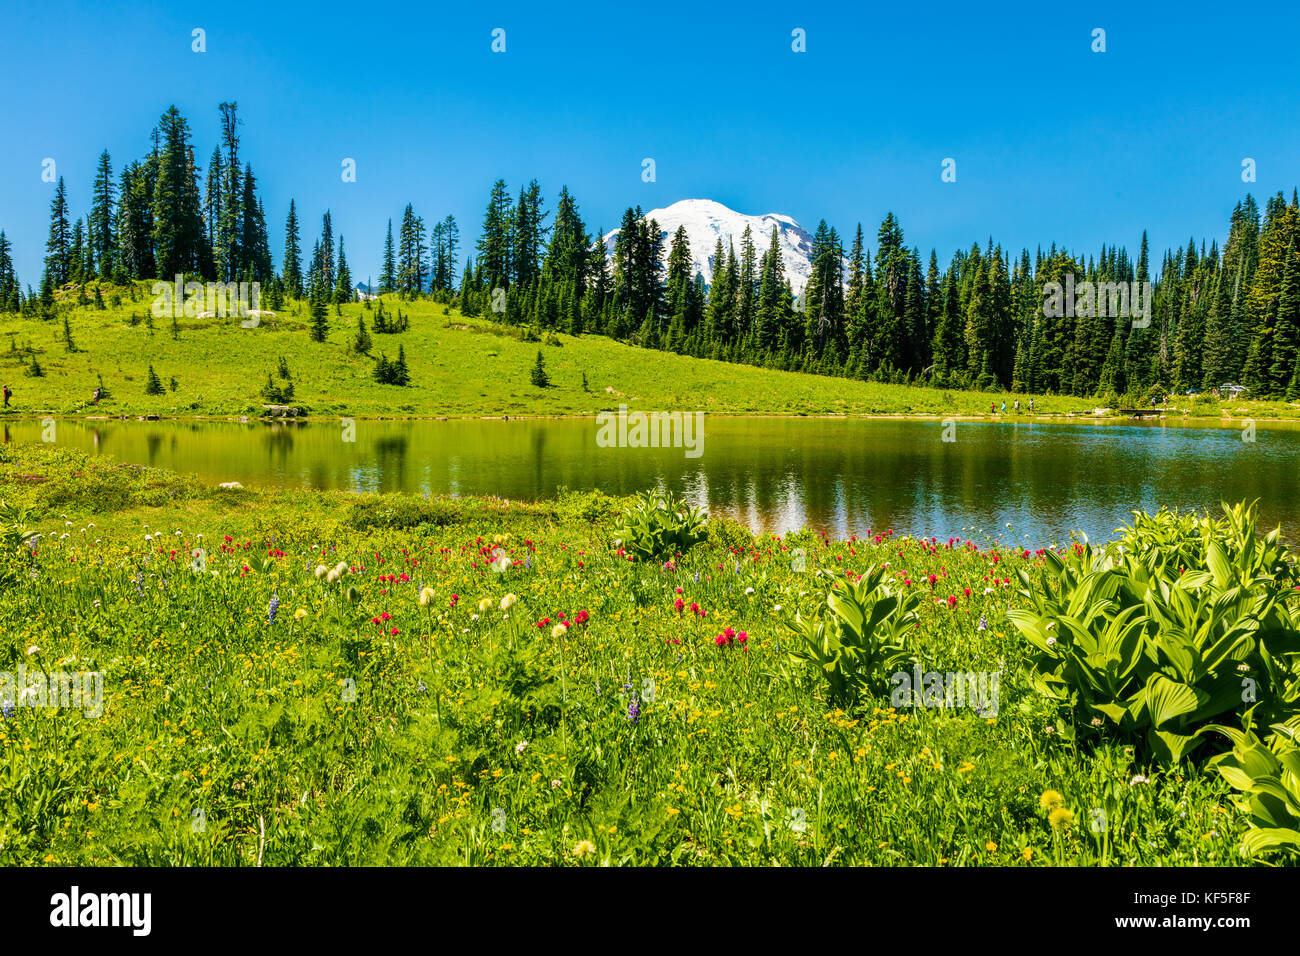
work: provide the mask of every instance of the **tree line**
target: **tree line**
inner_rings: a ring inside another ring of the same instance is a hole
[[[787,275],[776,228],[764,241],[749,230],[711,249],[712,283],[697,274],[685,229],[668,236],[637,207],[626,209],[608,254],[600,230],[589,232],[566,186],[549,212],[536,179],[514,194],[501,179],[491,186],[479,238],[459,275],[460,234],[450,214],[429,227],[408,202],[394,231],[389,219],[377,292],[431,298],[501,322],[580,334],[601,334],[648,348],[767,367],[886,382],[1101,397],[1194,391],[1239,381],[1259,397],[1300,397],[1300,204],[1278,192],[1260,208],[1249,194],[1231,213],[1224,245],[1203,241],[1165,252],[1153,277],[1145,232],[1135,260],[1123,245],[1106,245],[1088,257],[1052,245],[1013,254],[991,240],[959,251],[941,268],[936,251],[907,246],[898,218],[886,214],[871,249],[859,223],[847,248],[839,232],[822,220],[812,236],[811,277],[798,296]],[[153,129],[149,154],[126,165],[115,182],[109,153],[99,156],[87,215],[72,221],[63,179],[56,184],[39,295],[21,291],[4,231],[0,231],[0,311],[51,309],[55,289],[70,283],[170,278],[179,273],[208,280],[259,282],[272,309],[286,297],[311,300],[314,335],[323,337],[325,303],[351,301],[355,295],[342,234],[336,238],[328,209],[304,269],[301,226],[295,201],[289,201],[280,271],[274,269],[263,206],[251,164],[241,159],[237,104],[219,105],[220,136],[201,181],[187,120],[171,106]],[[1061,287],[1080,290],[1065,310],[1047,305]]]

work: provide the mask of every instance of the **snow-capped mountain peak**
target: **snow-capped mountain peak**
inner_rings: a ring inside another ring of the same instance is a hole
[[[779,214],[747,215],[737,212],[718,202],[706,199],[684,199],[664,208],[647,211],[643,218],[655,220],[664,236],[663,255],[666,263],[673,236],[679,227],[685,226],[695,270],[702,275],[706,283],[711,283],[714,271],[713,255],[717,241],[721,238],[724,254],[733,243],[739,260],[741,238],[747,224],[750,228],[759,266],[768,247],[773,227],[777,228],[784,273],[796,294],[801,293],[809,278],[811,269],[812,236],[791,217]],[[615,229],[603,237],[607,257],[612,254],[615,238],[620,230]]]

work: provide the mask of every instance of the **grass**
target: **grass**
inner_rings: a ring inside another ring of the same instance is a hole
[[[541,503],[223,490],[178,476],[42,446],[0,447],[0,499],[35,510],[29,525],[42,533],[35,556],[10,550],[3,558],[17,573],[0,600],[6,668],[103,671],[104,715],[24,707],[0,722],[0,769],[6,793],[0,824],[0,863],[61,865],[617,864],[1092,865],[1235,865],[1245,824],[1220,776],[1190,763],[1164,768],[1122,744],[1074,745],[1020,672],[1027,647],[1007,618],[1017,568],[1041,566],[1042,557],[983,542],[929,542],[883,535],[834,542],[811,533],[756,538],[734,523],[710,521],[707,540],[673,563],[630,561],[610,540],[622,503],[593,492]],[[783,617],[818,600],[811,569],[859,572],[888,561],[891,581],[924,594],[913,646],[929,670],[1002,671],[1000,712],[894,708],[886,697],[842,708],[825,700],[826,685],[785,653]],[[343,563],[349,569],[333,583],[313,569]],[[720,647],[715,639],[729,627],[749,640]],[[590,618],[555,636],[556,621]],[[1273,862],[1300,863],[1290,850]]]
[[[1007,402],[1009,416],[1018,397],[1026,414],[1030,395],[991,394],[872,383],[756,368],[645,350],[598,336],[557,335],[545,342],[522,341],[518,329],[468,317],[428,300],[405,303],[385,296],[385,312],[409,315],[409,330],[396,335],[372,334],[374,356],[358,355],[350,349],[360,315],[370,329],[375,314],[358,303],[330,310],[330,333],[325,344],[311,341],[306,303],[292,303],[254,329],[241,329],[239,319],[179,318],[175,338],[168,318],[148,319],[152,298],[148,282],[124,289],[105,288],[106,309],[77,304],[72,292],[60,292],[77,352],[67,349],[61,322],[0,315],[0,374],[15,393],[9,414],[215,416],[263,414],[262,388],[283,355],[293,376],[295,402],[319,416],[391,417],[588,415],[623,404],[644,409],[697,410],[730,415],[878,415],[989,416],[990,401]],[[1295,404],[1234,403],[1231,408],[1201,404],[1196,414],[1262,418],[1297,417]],[[382,352],[393,359],[403,345],[413,380],[409,387],[381,385],[372,380],[374,362]],[[1036,412],[1043,415],[1091,414],[1095,401],[1067,396],[1035,396]],[[529,375],[539,349],[543,352],[552,388],[533,387]],[[153,397],[144,392],[150,364],[166,386],[175,378],[177,388]],[[111,397],[94,407],[90,401],[100,375]],[[29,345],[46,376],[26,377]]]

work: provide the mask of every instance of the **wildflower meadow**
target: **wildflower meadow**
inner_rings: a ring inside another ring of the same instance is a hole
[[[175,475],[35,445],[1,449],[0,670],[13,675],[0,722],[0,861],[32,865],[891,865],[962,866],[1295,864],[1300,837],[1295,736],[1300,663],[1300,606],[1293,555],[1241,505],[1217,515],[1139,515],[1108,544],[1033,550],[991,536],[914,539],[885,528],[837,542],[815,532],[757,536],[654,493],[625,501],[586,491],[540,503],[219,488]],[[54,674],[100,675],[100,712],[86,698],[67,701]]]

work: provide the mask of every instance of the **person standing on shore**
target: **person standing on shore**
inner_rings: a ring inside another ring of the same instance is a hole
[[[8,407],[12,393],[7,384],[5,384],[3,388],[3,401],[4,407]]]

